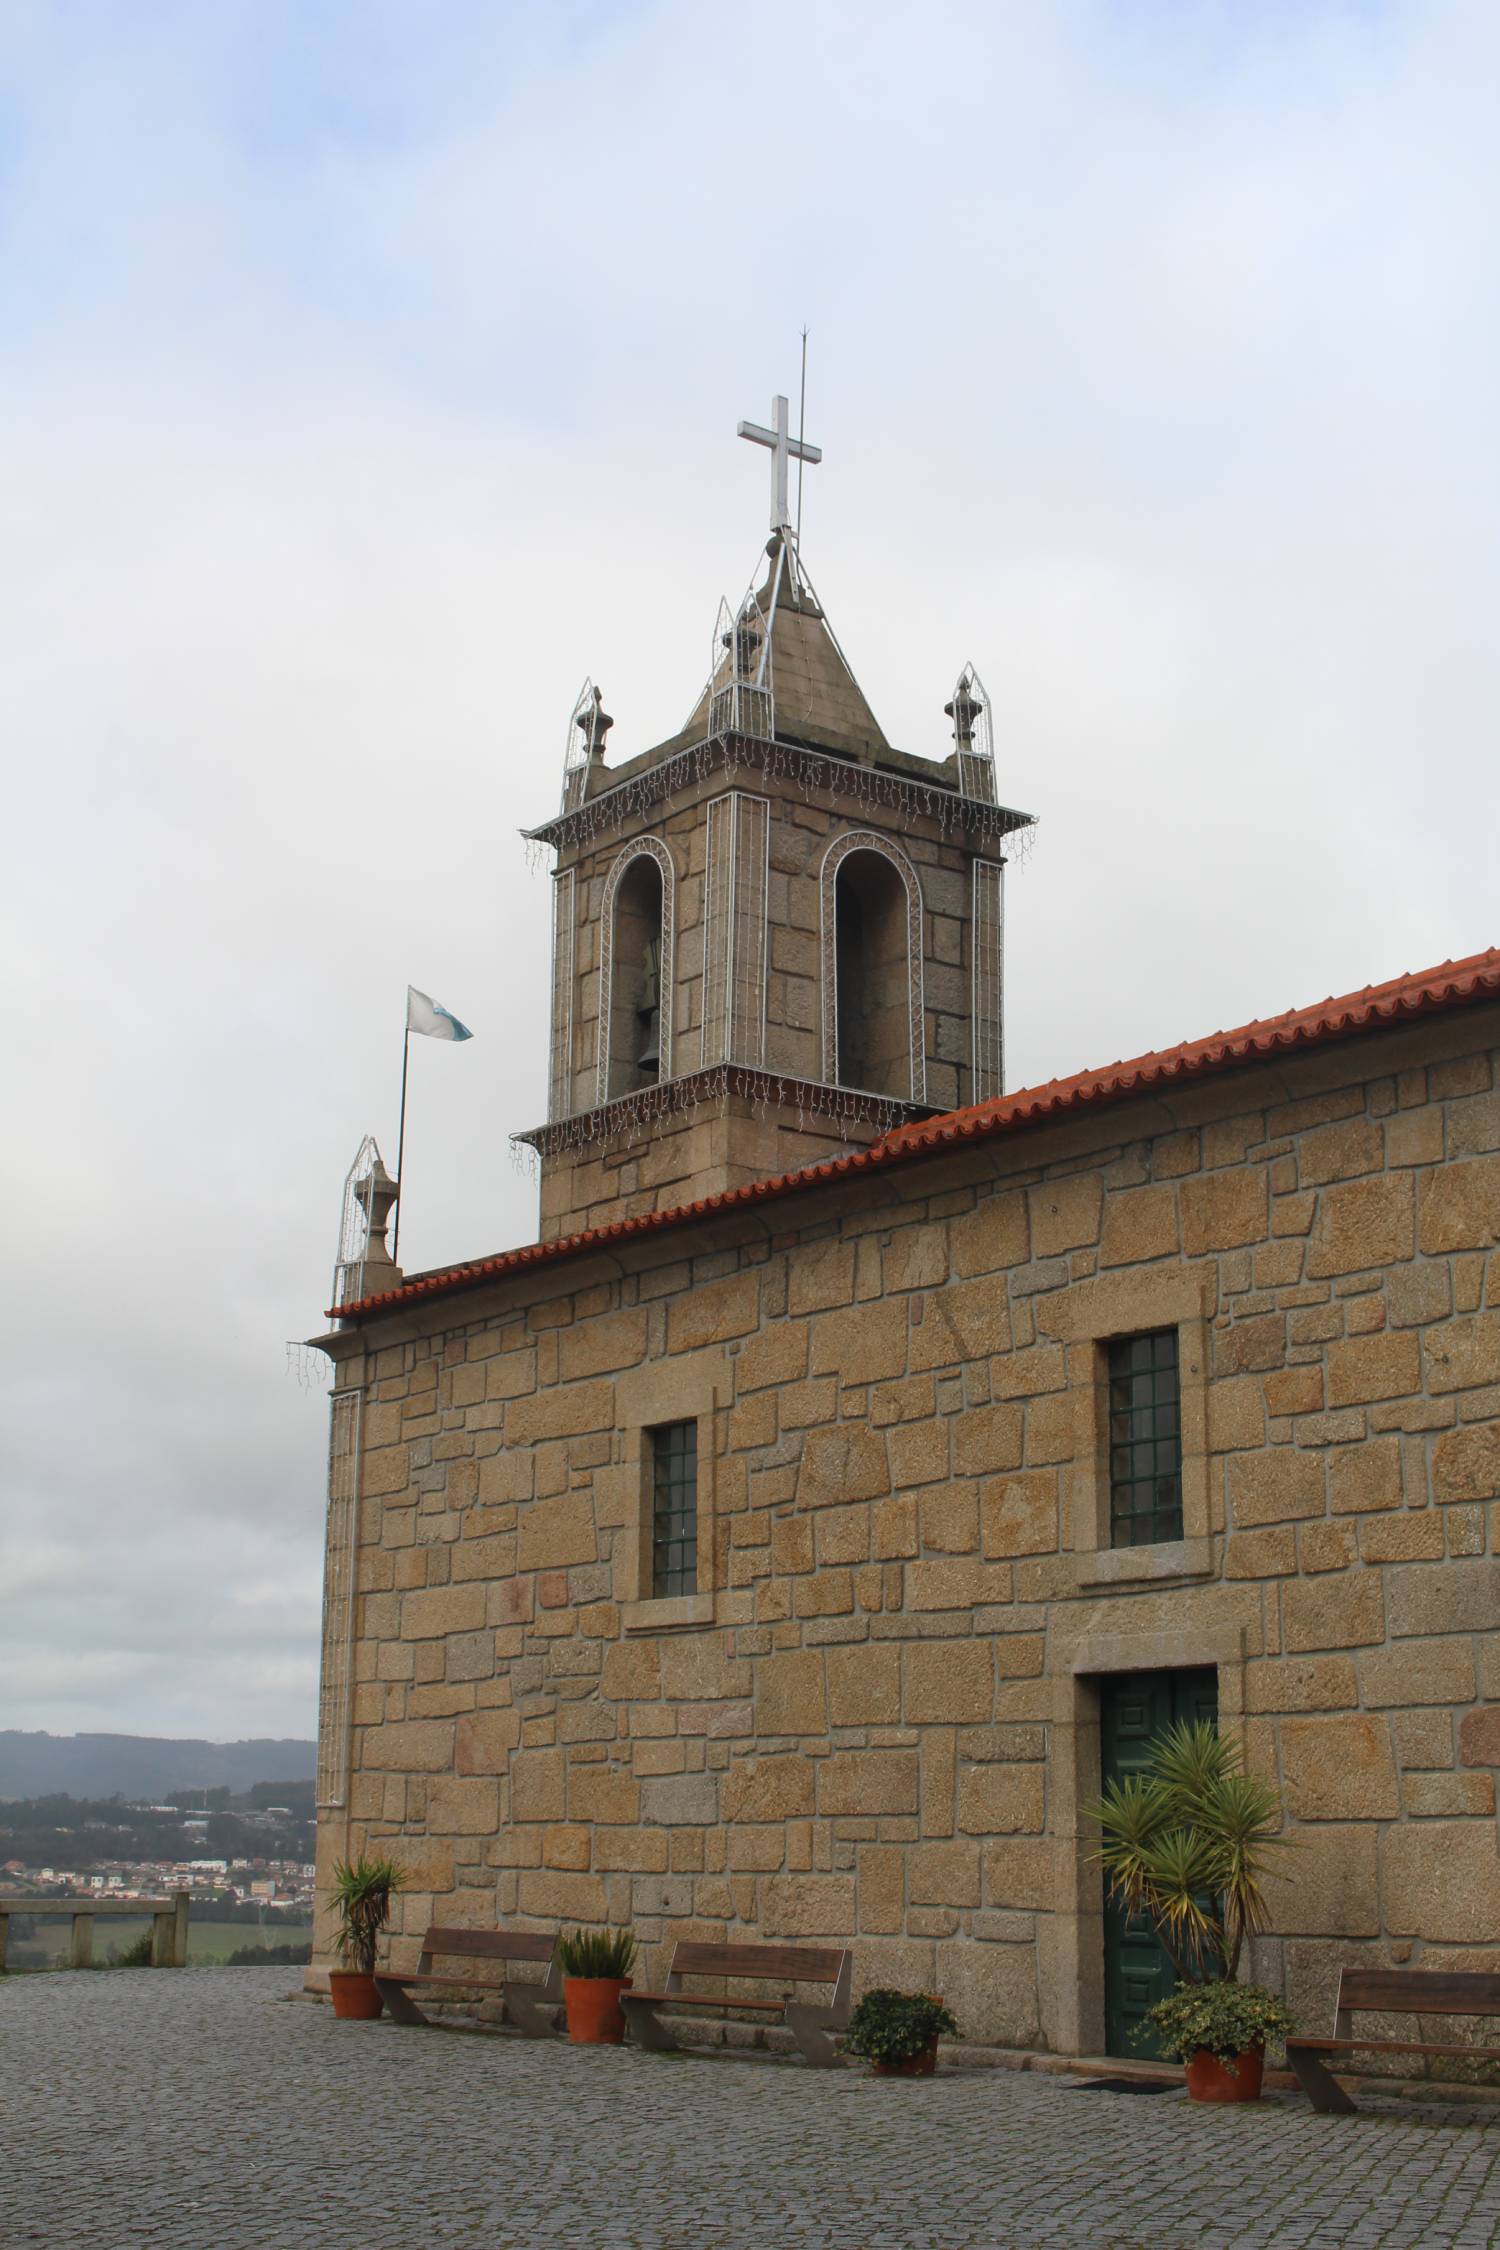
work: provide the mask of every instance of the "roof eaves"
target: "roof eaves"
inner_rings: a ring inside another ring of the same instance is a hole
[[[707,1197],[413,1278],[398,1289],[330,1310],[327,1317],[344,1322],[407,1307],[537,1266],[553,1263],[841,1180],[885,1164],[913,1160],[962,1142],[1023,1130],[1066,1112],[1123,1101],[1165,1082],[1201,1077],[1388,1024],[1500,997],[1500,950],[1492,949],[1439,967],[1182,1045],[893,1129],[870,1147]]]

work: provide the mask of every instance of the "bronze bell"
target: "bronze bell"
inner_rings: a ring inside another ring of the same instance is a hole
[[[652,1007],[648,1010],[639,1011],[645,1023],[645,1033],[643,1045],[637,1058],[638,1068],[657,1074],[660,1064],[660,1011],[658,1007]]]

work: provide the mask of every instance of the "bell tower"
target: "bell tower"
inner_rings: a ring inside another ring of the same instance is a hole
[[[1003,1090],[1003,876],[1006,841],[1033,818],[999,803],[989,697],[967,665],[945,707],[953,747],[939,758],[898,751],[888,742],[853,675],[805,568],[787,510],[787,460],[822,457],[789,434],[787,400],[775,400],[770,429],[742,422],[739,433],[771,451],[771,528],[763,571],[736,607],[721,602],[704,687],[681,731],[641,754],[607,765],[604,740],[614,723],[588,681],[570,713],[560,810],[529,837],[555,850],[548,1121],[517,1136],[541,1156],[543,1240],[695,1200],[865,1145],[899,1123],[995,1096]]]

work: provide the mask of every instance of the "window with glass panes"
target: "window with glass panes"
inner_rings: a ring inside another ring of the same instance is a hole
[[[697,1592],[696,1545],[697,1523],[697,1422],[685,1420],[651,1430],[653,1484],[652,1595],[658,1598]]]
[[[1111,1544],[1117,1547],[1180,1539],[1183,1535],[1178,1335],[1174,1328],[1113,1340],[1108,1347]]]

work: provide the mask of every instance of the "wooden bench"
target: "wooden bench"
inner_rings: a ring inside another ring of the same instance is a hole
[[[1500,2062],[1500,2048],[1352,2036],[1351,2016],[1371,2012],[1479,2017],[1500,2015],[1500,1975],[1398,1969],[1364,1970],[1347,1968],[1341,1972],[1333,2036],[1290,2036],[1286,2041],[1288,2060],[1315,2111],[1353,2113],[1357,2106],[1332,2075],[1326,2058],[1358,2052],[1447,2056],[1474,2061]]]
[[[425,1933],[417,1971],[404,1975],[377,1969],[374,1980],[392,2020],[405,2025],[430,2025],[432,2020],[411,1996],[414,1988],[427,1997],[476,1991],[502,2002],[505,2018],[528,2037],[545,2037],[556,2031],[563,1998],[556,1934],[522,1931],[483,1930],[433,1924]],[[509,1963],[548,1963],[543,1979],[483,1978],[472,1975],[440,1975],[433,1972],[432,1962],[440,1957]]]
[[[851,2010],[852,1958],[845,1949],[677,1941],[662,1992],[625,1990],[620,1998],[633,2038],[644,2050],[677,2052],[678,2042],[662,2019],[662,2011],[707,2010],[725,2017],[741,2011],[786,2024],[807,2062],[814,2067],[830,2067],[836,2060],[835,2034],[847,2026]],[[830,1984],[834,1989],[827,2003],[798,2000],[790,1989],[776,1999],[752,1998],[743,1994],[704,1995],[683,1990],[684,1976],[730,1981],[743,1980],[790,1984]]]

